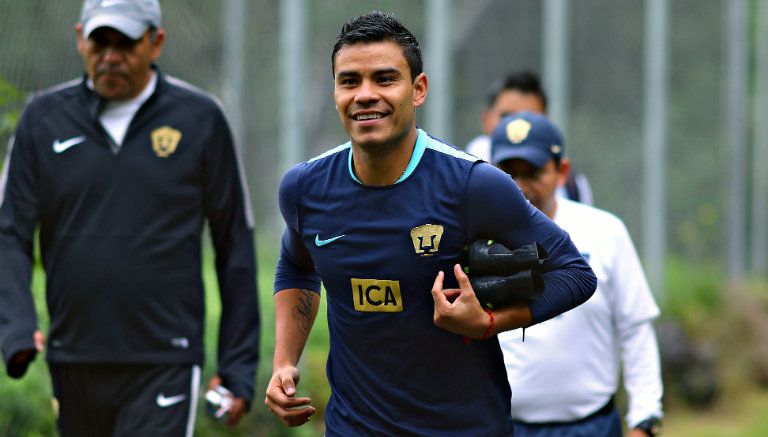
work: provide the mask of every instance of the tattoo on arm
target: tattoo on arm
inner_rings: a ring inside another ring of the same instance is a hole
[[[313,297],[315,293],[313,291],[305,289],[299,289],[301,295],[297,304],[293,307],[292,312],[293,317],[297,322],[300,329],[307,334],[310,332],[312,325],[312,319]]]

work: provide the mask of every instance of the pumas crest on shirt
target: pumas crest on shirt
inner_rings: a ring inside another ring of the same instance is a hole
[[[169,126],[163,126],[153,130],[151,133],[152,148],[159,158],[166,158],[175,152],[182,135],[180,131]]]
[[[425,257],[434,255],[439,249],[440,242],[444,231],[443,225],[425,224],[411,229],[410,234],[416,254]]]

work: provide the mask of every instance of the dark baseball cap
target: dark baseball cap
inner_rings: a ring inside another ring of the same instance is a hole
[[[494,165],[510,159],[523,159],[540,169],[552,159],[559,160],[564,154],[564,143],[561,133],[557,128],[545,115],[528,112],[523,112],[503,117],[491,135],[491,160]]]
[[[84,0],[81,16],[81,22],[83,26],[83,37],[87,39],[95,29],[102,27],[110,27],[135,40],[139,40],[150,27],[159,28],[161,24],[161,12],[159,0]]]

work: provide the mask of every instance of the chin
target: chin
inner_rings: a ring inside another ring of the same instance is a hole
[[[368,148],[374,148],[386,142],[386,141],[381,135],[369,134],[359,134],[357,135],[350,135],[350,137],[355,144],[361,147]]]
[[[95,82],[95,89],[99,95],[106,99],[115,100],[124,100],[129,98],[131,94],[129,89],[127,89],[124,83],[120,84],[115,81],[106,80],[103,80]]]
[[[116,89],[103,87],[96,87],[97,94],[98,94],[103,98],[109,100],[126,100],[130,98],[128,93],[123,90]]]

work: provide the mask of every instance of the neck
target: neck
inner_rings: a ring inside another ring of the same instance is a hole
[[[547,204],[543,211],[547,217],[551,220],[553,220],[557,210],[557,201],[556,196],[553,196],[552,198]]]
[[[405,171],[411,159],[418,135],[418,131],[414,127],[392,147],[377,145],[369,148],[352,143],[353,165],[355,176],[366,186],[383,186],[392,185],[399,180]]]

